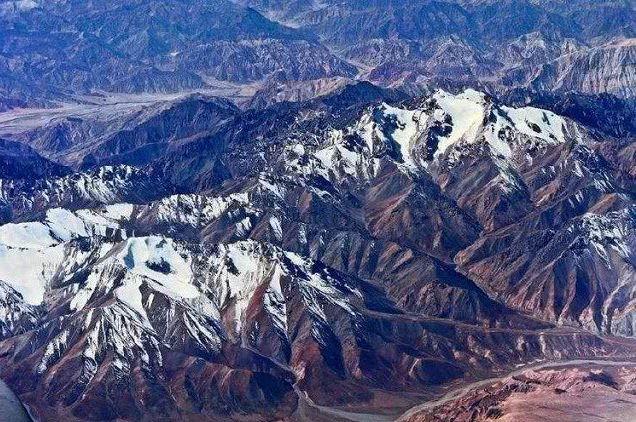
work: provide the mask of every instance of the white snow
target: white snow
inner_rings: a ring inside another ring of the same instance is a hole
[[[33,9],[39,7],[39,5],[36,1],[32,0],[19,0],[15,1],[8,1],[0,4],[0,13],[8,13],[16,11],[16,12],[23,11],[28,11]]]
[[[39,222],[30,222],[28,223],[7,224],[0,227],[0,243],[12,248],[26,248],[41,249],[61,243],[52,236],[51,228],[44,224]]]
[[[83,237],[88,237],[88,233],[85,222],[69,210],[58,208],[47,210],[46,220],[45,223],[50,227],[51,231],[56,238],[63,242],[69,241],[74,238]]]
[[[240,221],[236,224],[236,232],[237,236],[241,237],[246,235],[249,230],[250,230],[252,225],[251,221],[249,217],[245,217]]]
[[[235,311],[235,325],[237,332],[240,328],[248,305],[260,283],[266,283],[267,287],[264,297],[264,306],[271,316],[273,322],[281,331],[286,332],[286,308],[284,295],[282,291],[281,280],[283,276],[291,278],[298,284],[306,305],[319,318],[326,321],[326,317],[320,303],[330,302],[354,315],[354,312],[343,293],[333,287],[333,280],[324,272],[316,273],[312,270],[313,262],[294,253],[284,251],[270,244],[262,244],[249,240],[220,246],[220,250],[216,256],[211,257],[211,285],[215,287],[215,297],[222,299],[228,297],[234,301]],[[218,304],[219,308],[223,308],[225,301]],[[359,295],[358,291],[352,289],[351,293]]]
[[[580,222],[581,227],[586,240],[605,261],[609,263],[609,258],[608,254],[609,250],[613,250],[620,256],[625,259],[629,258],[631,254],[631,250],[626,240],[627,236],[627,230],[622,223],[622,212],[613,212],[606,215],[599,215],[588,213],[582,216]]]
[[[323,139],[315,139],[318,144],[313,151],[304,146],[301,151],[295,143],[289,148],[294,154],[288,155],[285,162],[290,169],[303,175],[318,174],[336,183],[352,178],[367,180],[374,177],[379,171],[381,155],[395,144],[398,148],[404,163],[397,163],[399,168],[406,172],[426,171],[429,163],[422,152],[429,150],[418,144],[428,139],[428,131],[440,126],[449,131],[444,135],[437,135],[437,148],[433,155],[433,160],[445,159],[452,164],[461,159],[466,146],[473,144],[484,144],[493,157],[506,160],[506,168],[518,165],[513,156],[517,153],[527,161],[534,159],[529,152],[530,147],[541,147],[565,142],[569,139],[582,140],[578,127],[551,112],[531,107],[498,107],[482,93],[469,89],[457,95],[438,90],[424,108],[412,108],[384,103],[364,113],[360,119],[350,127],[340,130],[331,129],[325,132]],[[347,141],[350,135],[358,135],[363,142],[358,145],[352,145]],[[507,174],[501,174],[509,188],[513,186]],[[304,162],[297,159],[301,152],[305,157]],[[574,127],[570,134],[567,127]]]
[[[109,219],[121,221],[122,220],[128,220],[132,215],[134,209],[134,205],[127,203],[119,203],[105,206],[103,212],[103,216]]]
[[[563,118],[549,111],[532,107],[514,108],[503,106],[502,108],[514,123],[516,130],[530,137],[538,138],[549,144],[560,143],[566,142],[564,132],[565,122]],[[533,130],[530,124],[535,125],[539,128],[539,132]]]
[[[348,301],[342,295],[342,294],[333,287],[334,284],[327,273],[315,273],[311,271],[312,261],[293,252],[285,252],[285,255],[297,266],[302,268],[307,277],[304,283],[300,283],[301,290],[306,299],[306,305],[313,308],[316,314],[327,320],[320,305],[320,298],[329,302],[345,310],[352,315],[356,314]],[[357,296],[361,296],[360,292],[356,290],[350,291]]]
[[[54,338],[48,343],[41,361],[37,368],[38,373],[41,373],[45,371],[50,362],[59,357],[67,347],[68,338],[69,332],[65,330],[58,335]]]
[[[273,216],[269,218],[269,223],[274,232],[275,237],[276,236],[277,240],[282,240],[282,236],[283,236],[281,224],[279,217]]]
[[[393,140],[399,145],[402,158],[406,164],[410,167],[414,166],[411,150],[413,146],[414,137],[417,133],[418,129],[418,120],[417,116],[421,113],[417,110],[411,110],[398,108],[390,106],[387,104],[382,104],[385,115],[395,117],[397,124],[397,128],[394,129],[391,135]]]
[[[88,276],[83,287],[76,292],[73,297],[69,305],[72,310],[78,310],[83,309],[88,302],[95,291],[101,278],[101,274],[97,272],[93,271]]]
[[[247,192],[238,194],[232,194],[225,197],[211,197],[202,195],[190,194],[180,194],[167,197],[145,206],[141,213],[148,211],[154,211],[158,221],[186,224],[193,226],[204,225],[217,218],[233,206],[245,206],[249,204]]]
[[[133,277],[128,277],[123,285],[114,290],[114,294],[120,302],[124,303],[140,317],[142,322],[147,328],[152,329],[152,325],[150,323],[142,302],[142,295],[140,289],[142,282],[141,278]]]
[[[128,270],[128,274],[140,275],[151,281],[153,288],[171,297],[196,298],[201,292],[191,283],[193,276],[190,258],[185,258],[179,253],[178,248],[173,240],[157,236],[144,237],[127,239],[122,250],[117,256],[119,260]],[[166,269],[165,273],[158,270],[162,265]]]
[[[35,305],[39,304],[43,301],[46,285],[64,259],[64,245],[57,245],[49,247],[44,247],[37,243],[37,238],[27,238],[23,244],[24,250],[9,246],[2,240],[0,244],[0,278],[21,294],[27,303]],[[53,239],[46,240],[46,234],[42,239],[45,244]],[[14,237],[10,243],[15,244],[19,239]],[[36,234],[30,230],[31,235]]]
[[[259,175],[259,184],[266,190],[272,193],[280,199],[283,199],[285,195],[285,190],[282,186],[272,183],[266,179],[265,175]]]
[[[301,156],[305,155],[305,147],[301,144],[296,144],[292,147],[292,151],[296,153],[297,155]]]
[[[435,93],[433,97],[442,108],[437,111],[445,115],[449,115],[452,119],[452,132],[447,136],[440,139],[436,153],[438,156],[442,154],[451,146],[463,139],[469,142],[476,140],[478,132],[483,122],[485,110],[485,102],[484,95],[476,91],[470,89],[458,95],[453,95],[441,90]],[[443,116],[438,116],[439,120],[443,120]]]

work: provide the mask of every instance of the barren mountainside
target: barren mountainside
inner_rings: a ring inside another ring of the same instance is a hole
[[[633,1],[551,0],[103,0],[0,0],[0,418],[46,421],[398,421],[633,420],[636,395],[636,11]]]
[[[136,419],[166,414],[169,418],[301,418],[310,409],[348,405],[353,412],[395,415],[447,384],[477,378],[540,359],[627,358],[634,354],[634,252],[636,221],[633,192],[632,145],[550,111],[529,106],[510,106],[478,91],[438,92],[402,102],[360,83],[318,99],[242,110],[220,100],[196,96],[102,123],[110,129],[84,136],[79,123],[68,143],[52,143],[49,129],[23,132],[21,152],[45,161],[36,151],[67,165],[41,174],[7,176],[2,180],[3,224],[0,228],[0,278],[2,285],[1,376],[41,419]]]
[[[198,0],[149,2],[138,0],[131,2],[112,0],[100,3],[75,1],[3,0],[0,4],[0,41],[0,109],[25,105],[50,105],[60,99],[73,100],[79,95],[109,92],[128,93],[154,92],[158,93],[208,89],[220,81],[244,84],[267,84],[270,80],[306,81],[337,77],[358,78],[406,90],[420,90],[438,86],[481,86],[496,94],[518,87],[540,91],[573,92],[593,94],[606,93],[629,99],[634,96],[634,45],[636,13],[632,2],[575,0],[570,2],[517,0],[495,1],[422,0],[412,1],[303,1],[277,2],[252,0],[207,2]]]

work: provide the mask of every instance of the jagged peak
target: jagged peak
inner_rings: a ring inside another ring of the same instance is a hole
[[[318,141],[291,139],[279,161],[286,169],[305,176],[318,175],[337,184],[347,180],[369,180],[377,175],[382,159],[393,161],[406,173],[429,172],[429,166],[453,166],[460,163],[475,150],[485,151],[499,168],[505,178],[510,179],[510,172],[541,150],[571,141],[582,143],[586,141],[585,131],[573,122],[550,111],[532,107],[510,107],[499,103],[487,94],[471,89],[454,94],[441,90],[419,100],[396,104],[382,103],[368,108],[354,124],[341,129],[324,130]]]

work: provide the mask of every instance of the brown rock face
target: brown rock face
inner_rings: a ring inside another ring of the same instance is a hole
[[[636,367],[628,365],[606,366],[600,364],[525,371],[492,384],[469,391],[461,397],[431,408],[410,414],[399,420],[415,422],[453,420],[458,421],[526,421],[533,422],[558,420],[563,421],[575,421],[592,419],[607,420],[633,420],[636,416]]]
[[[218,113],[216,101],[177,102],[169,114],[202,124],[189,129],[168,118],[158,131],[155,118],[114,135],[116,151],[104,147],[96,157],[107,162],[133,157],[147,166],[116,165],[34,180],[3,180],[0,186],[7,224],[0,226],[0,377],[44,420],[281,420],[294,420],[300,414],[327,417],[352,412],[393,416],[454,386],[493,376],[536,361],[634,357],[636,348],[634,257],[636,228],[630,145],[601,135],[545,109],[507,106],[473,89],[454,94],[441,91],[402,103],[357,104],[355,94],[371,88],[363,84],[314,101],[244,111],[230,107]],[[474,415],[490,419],[520,406],[497,392],[502,408],[476,407]],[[504,391],[532,394],[535,383],[524,380]],[[212,119],[210,127],[197,120],[201,114]],[[59,153],[72,162],[74,152]],[[149,143],[158,148],[142,154]]]

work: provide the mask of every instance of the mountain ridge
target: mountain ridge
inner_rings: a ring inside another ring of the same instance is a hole
[[[31,180],[2,180],[6,223],[0,226],[0,279],[7,287],[1,355],[3,380],[42,418],[139,418],[143,416],[294,419],[303,393],[318,405],[344,406],[367,413],[395,412],[415,404],[424,393],[540,359],[571,359],[595,356],[633,357],[633,265],[636,225],[629,162],[631,144],[552,112],[524,105],[512,106],[473,89],[452,93],[440,89],[426,96],[404,100],[365,84],[357,84],[305,102],[277,102],[257,108],[239,109],[224,101],[195,97],[148,109],[144,118],[125,118],[117,133],[122,144],[151,141],[176,145],[139,166],[120,165],[80,169],[84,158],[65,159],[74,169],[71,174]],[[158,131],[149,122],[166,110],[178,116],[208,115],[209,108],[229,113],[200,127],[177,120]],[[138,136],[137,126],[158,136],[146,139]],[[626,154],[626,167],[616,166],[616,154]],[[204,134],[194,137],[187,127]],[[140,403],[136,391],[145,391]]]

